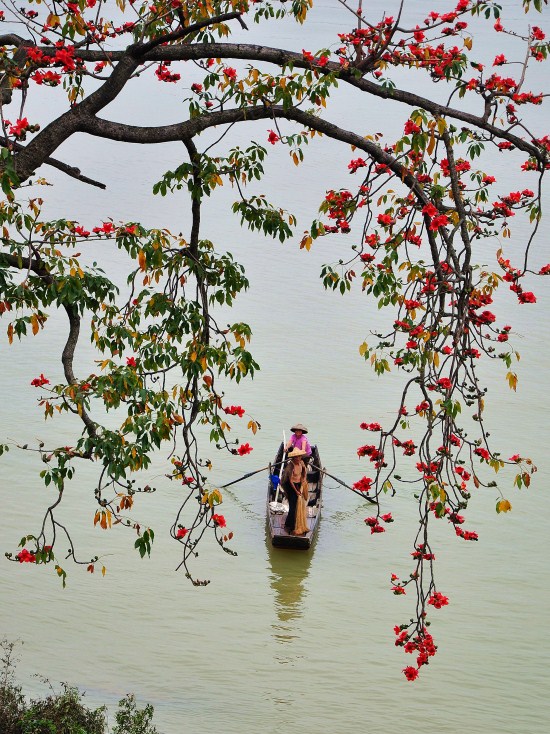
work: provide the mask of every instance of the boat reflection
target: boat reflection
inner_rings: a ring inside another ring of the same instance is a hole
[[[297,622],[303,615],[305,598],[307,597],[306,583],[315,549],[315,544],[310,550],[292,550],[276,548],[272,546],[268,531],[266,531],[266,543],[268,551],[268,561],[271,572],[269,578],[273,594],[276,616],[272,624],[273,635],[276,641],[284,643],[290,642],[300,635],[301,626]]]

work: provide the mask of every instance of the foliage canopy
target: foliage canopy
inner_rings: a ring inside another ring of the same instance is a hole
[[[24,446],[39,456],[41,480],[57,492],[39,529],[24,536],[13,561],[52,565],[65,584],[66,571],[58,554],[60,539],[69,541],[71,559],[94,571],[99,558],[80,560],[68,529],[55,514],[79,461],[98,465],[95,524],[106,530],[116,523],[134,529],[140,556],[151,553],[154,529],[139,526],[130,516],[137,494],[152,490],[135,479],[157,449],[165,449],[171,478],[187,487],[188,494],[172,524],[171,535],[182,547],[182,567],[196,585],[191,565],[199,541],[208,533],[230,554],[219,489],[209,484],[196,426],[208,425],[212,443],[237,455],[250,452],[250,445],[229,440],[229,419],[243,415],[242,407],[225,405],[218,380],[251,378],[259,367],[249,349],[250,326],[239,321],[221,329],[215,315],[249,286],[243,265],[201,236],[201,204],[227,181],[238,194],[232,210],[244,227],[280,241],[295,237],[296,219],[262,194],[248,193],[247,186],[262,180],[269,146],[286,146],[295,165],[301,164],[309,139],[320,134],[352,147],[349,188],[328,188],[317,217],[299,241],[308,251],[320,237],[348,237],[350,258],[323,266],[324,287],[345,293],[357,284],[381,308],[390,308],[388,328],[360,346],[360,353],[378,375],[397,368],[408,376],[391,425],[362,424],[378,438],[357,450],[372,463],[372,476],[357,480],[354,491],[377,504],[381,493],[413,489],[421,519],[413,546],[414,569],[405,580],[391,576],[395,595],[413,586],[417,596],[414,620],[396,627],[397,644],[416,654],[416,664],[405,667],[406,678],[414,679],[436,650],[427,626],[426,611],[449,603],[436,584],[429,526],[444,518],[460,540],[477,540],[477,534],[461,527],[472,488],[495,486],[497,512],[509,512],[511,503],[484,471],[513,467],[516,487],[529,486],[535,466],[519,454],[505,460],[490,443],[483,418],[486,387],[478,379],[479,359],[502,361],[510,388],[517,389],[513,363],[520,357],[509,342],[511,329],[490,309],[497,288],[506,283],[523,306],[537,299],[523,284],[532,271],[529,256],[540,226],[543,177],[549,165],[550,137],[528,127],[521,110],[543,104],[546,94],[527,88],[529,66],[546,61],[549,46],[540,26],[509,27],[499,5],[491,0],[465,0],[417,18],[404,0],[388,13],[338,0],[349,12],[349,26],[328,40],[327,48],[292,50],[230,41],[235,26],[254,32],[254,26],[290,16],[305,27],[313,1],[267,2],[260,0],[160,0],[154,4],[117,0],[116,7],[101,0],[27,2],[20,8],[2,2],[5,33],[0,36],[2,235],[0,255],[0,309],[9,343],[45,329],[52,308],[66,312],[68,333],[61,357],[66,381],[53,386],[43,373],[32,381],[47,419],[63,413],[78,415],[83,426],[72,447]],[[77,134],[142,146],[181,140],[188,158],[160,177],[153,194],[187,193],[191,225],[185,236],[131,222],[102,221],[90,230],[68,218],[45,219],[36,187],[45,184],[41,170],[50,165],[86,185],[105,187],[56,156],[61,145]],[[108,119],[104,111],[126,90],[153,76],[161,83],[186,90],[185,119],[154,127]],[[382,98],[391,114],[404,114],[402,135],[390,143],[357,116],[346,129],[330,121],[331,95],[340,84],[351,88],[359,99]],[[110,239],[133,262],[124,296],[102,268],[84,266],[79,253],[81,242]],[[261,120],[268,125],[265,142],[225,150],[223,133],[215,146],[201,147],[201,132]],[[511,238],[510,219],[516,215],[532,227],[521,256],[512,263],[498,244],[494,269],[484,266],[483,242]],[[525,179],[517,191],[493,193],[496,178],[480,166],[489,151],[506,155]],[[66,98],[63,113],[29,120],[24,107],[39,87],[63,88]],[[487,68],[476,59],[471,21],[491,23],[505,50]],[[84,326],[98,354],[96,371],[76,376],[73,355]],[[364,521],[373,534],[382,533],[392,516],[377,513]],[[400,452],[414,458],[406,477],[395,473]],[[98,417],[104,409],[121,418],[115,430]],[[421,442],[407,436],[412,424],[424,426]],[[418,78],[434,92],[428,95],[411,91]],[[525,10],[543,10],[542,0],[523,0]],[[395,72],[411,76],[406,89],[396,85]],[[282,132],[281,120],[293,122],[295,133]],[[260,425],[253,418],[246,427],[254,434]],[[197,79],[188,85],[189,67]]]

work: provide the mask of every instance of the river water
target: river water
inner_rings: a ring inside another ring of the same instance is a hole
[[[181,490],[163,480],[160,459],[147,477],[160,491],[141,500],[136,513],[157,531],[152,557],[141,561],[132,548],[134,538],[117,529],[108,533],[93,528],[92,474],[81,468],[65,500],[64,516],[71,522],[83,557],[104,551],[105,578],[68,566],[68,585],[64,591],[55,575],[30,566],[0,563],[2,586],[0,635],[21,640],[19,674],[27,692],[43,690],[33,672],[82,687],[90,704],[111,706],[128,691],[155,705],[155,721],[161,733],[276,732],[290,728],[312,731],[433,734],[466,730],[496,734],[543,734],[550,724],[547,621],[550,610],[548,520],[548,343],[545,332],[550,297],[544,282],[535,282],[538,304],[518,308],[506,293],[501,297],[500,312],[511,325],[520,353],[518,393],[509,392],[503,370],[489,366],[484,373],[490,387],[487,420],[495,444],[505,456],[516,452],[531,456],[540,469],[530,490],[504,492],[514,505],[511,514],[496,516],[494,490],[480,490],[468,508],[468,528],[479,532],[480,543],[459,543],[444,523],[433,529],[439,588],[451,598],[449,606],[431,615],[438,653],[416,683],[407,683],[400,670],[411,660],[393,645],[393,626],[409,619],[414,599],[391,595],[389,574],[407,575],[416,519],[415,500],[404,491],[384,504],[397,520],[384,535],[370,536],[362,522],[370,508],[328,479],[319,536],[310,553],[272,550],[265,537],[265,472],[225,490],[224,510],[239,556],[233,559],[206,544],[194,568],[213,583],[198,590],[173,570],[180,558],[167,533]],[[263,425],[257,436],[239,435],[255,447],[250,456],[215,456],[211,482],[221,484],[269,463],[285,430],[297,420],[306,423],[328,470],[350,484],[367,471],[355,454],[364,439],[359,422],[387,420],[399,399],[399,377],[378,379],[359,357],[358,346],[384,317],[356,291],[343,298],[323,292],[318,275],[321,264],[347,256],[346,241],[323,239],[309,252],[299,251],[295,241],[284,246],[240,230],[227,212],[235,193],[224,189],[210,202],[202,234],[235,254],[246,266],[252,289],[236,303],[235,316],[250,321],[254,332],[252,351],[263,367],[253,382],[227,388],[228,403],[239,403]],[[46,193],[52,213],[68,213],[90,227],[109,216],[187,230],[187,208],[178,198],[154,200],[149,192],[162,171],[182,160],[182,146],[168,145],[152,150],[79,139],[68,142],[62,152],[87,174],[109,182],[106,194],[48,174],[57,187]],[[61,381],[59,354],[66,333],[63,318],[54,318],[45,333],[0,352],[2,440],[68,442],[74,425],[43,422],[28,382],[40,372]],[[347,184],[349,151],[325,141],[311,145],[305,164],[296,170],[283,150],[276,149],[264,185],[276,201],[298,215],[305,229],[326,189]],[[22,534],[33,531],[48,497],[27,454],[13,450],[0,461],[2,510],[0,525],[2,551],[15,549]],[[319,2],[306,40],[288,23],[253,40],[311,51],[334,43],[334,29],[352,27],[341,7],[335,2]],[[363,102],[341,89],[329,118],[340,124],[365,118],[364,130],[399,131],[407,111]],[[109,116],[158,124],[176,119],[181,92],[171,88],[168,101],[155,104],[155,85],[139,98],[128,94]],[[525,185],[504,160],[490,162],[505,193]],[[123,281],[121,256],[105,244],[89,253]],[[547,223],[532,256],[537,267],[549,261]],[[501,49],[480,32],[475,36],[480,55],[492,59]],[[78,351],[78,371],[91,371],[93,356],[85,342]],[[516,28],[525,22],[518,1],[502,3]],[[508,247],[507,254],[519,253],[524,233],[520,226]],[[267,124],[253,127],[252,137],[265,141]],[[534,92],[544,85],[543,71],[534,68]],[[246,142],[248,130],[231,132],[231,142]],[[434,3],[414,3],[428,12]]]

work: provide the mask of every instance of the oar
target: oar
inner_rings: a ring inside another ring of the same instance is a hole
[[[312,465],[312,468],[316,469],[322,472],[343,486],[347,488],[361,497],[372,504],[377,504],[376,500],[355,489],[344,482],[340,479],[331,474],[324,469],[318,466]]]
[[[267,466],[252,472],[247,473],[241,477],[226,484],[221,486],[220,488],[226,488],[232,485],[250,477],[273,466],[277,466],[283,462],[279,462],[273,465],[269,464]]]
[[[276,485],[275,503],[278,504],[278,498],[279,494],[280,482],[282,478],[282,471],[280,470],[275,487]],[[285,431],[283,428],[283,444],[282,461],[280,462],[281,466],[284,462],[285,447],[286,439]],[[272,479],[273,482],[273,476]]]

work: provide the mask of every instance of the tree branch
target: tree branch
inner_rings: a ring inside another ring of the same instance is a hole
[[[81,173],[80,169],[53,158],[49,157],[43,162],[57,169],[69,176],[85,183],[102,189],[107,189],[106,184],[88,177]],[[26,147],[17,142],[9,140],[5,137],[0,137],[0,143],[8,148],[8,146],[17,151],[23,150]]]
[[[118,96],[133,73],[139,65],[138,61],[126,55],[119,61],[109,79],[98,89],[81,102],[46,126],[22,151],[16,154],[15,159],[17,173],[21,179],[27,178],[63,143],[73,134],[80,130],[83,120],[91,117],[106,106]]]
[[[239,122],[278,118],[292,120],[342,142],[346,143],[364,151],[378,163],[388,166],[414,193],[423,203],[427,203],[429,199],[413,174],[379,146],[363,137],[304,111],[294,108],[286,109],[281,106],[257,107],[228,110],[206,114],[181,123],[158,127],[140,127],[94,118],[84,122],[81,131],[92,135],[117,141],[141,144],[155,144],[179,141],[191,138],[210,127]]]
[[[163,46],[156,48],[137,59],[135,49],[108,53],[101,51],[78,51],[77,57],[84,61],[110,60],[118,62],[109,80],[82,102],[50,124],[29,143],[17,164],[17,172],[23,179],[44,161],[44,152],[48,156],[72,133],[86,128],[89,133],[89,118],[115,99],[139,64],[150,61],[167,61],[200,60],[206,58],[227,58],[267,62],[283,67],[290,65],[301,68],[311,68],[311,64],[299,53],[257,45],[213,43],[201,44]],[[493,136],[511,143],[542,163],[546,162],[546,156],[536,145],[490,123],[482,116],[476,115],[439,103],[405,90],[385,88],[374,82],[354,75],[354,70],[343,71],[337,63],[330,62],[324,67],[315,69],[320,74],[334,74],[341,80],[362,91],[379,98],[396,101],[411,107],[421,108],[436,116],[451,118],[482,130]],[[40,51],[46,56],[53,56],[57,50],[40,46]]]
[[[128,52],[136,58],[142,57],[153,49],[163,44],[181,40],[190,35],[197,32],[203,28],[237,18],[243,24],[240,12],[235,11],[208,18],[188,26],[180,28],[172,33],[161,36],[146,43],[136,44],[128,49]]]
[[[74,354],[80,331],[80,320],[77,307],[72,304],[62,303],[69,320],[69,334],[62,355],[62,361],[65,377],[69,385],[76,384],[77,381],[73,371],[73,364]],[[40,259],[17,256],[10,253],[0,252],[0,265],[5,265],[12,268],[30,270],[50,284],[55,282],[55,278]],[[96,428],[95,424],[82,405],[80,416],[87,429],[90,436],[96,436]]]

